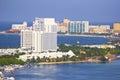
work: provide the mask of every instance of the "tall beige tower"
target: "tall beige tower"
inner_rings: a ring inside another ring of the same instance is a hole
[[[120,23],[114,23],[114,31],[120,31]]]

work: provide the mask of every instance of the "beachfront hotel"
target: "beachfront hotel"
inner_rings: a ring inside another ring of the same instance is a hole
[[[57,25],[54,18],[35,18],[35,21],[33,21],[33,29],[31,30],[22,30],[21,33],[21,48],[24,49],[32,50],[34,52],[50,51],[56,51],[57,49]]]
[[[89,30],[89,22],[87,21],[70,21],[68,24],[68,33],[88,33],[89,32],[88,28]]]

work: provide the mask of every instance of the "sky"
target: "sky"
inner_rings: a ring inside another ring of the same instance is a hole
[[[34,17],[49,18],[55,18],[57,22],[58,21],[62,21],[65,18],[72,20],[81,20],[95,22],[120,22],[120,0],[0,0],[0,21],[32,21],[36,18]]]

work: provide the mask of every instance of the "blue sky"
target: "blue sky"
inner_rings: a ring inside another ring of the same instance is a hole
[[[120,22],[120,0],[0,0],[0,21],[33,21],[35,17],[52,17],[56,18],[57,21],[61,21],[65,18],[67,18],[71,20],[87,20],[93,22]]]

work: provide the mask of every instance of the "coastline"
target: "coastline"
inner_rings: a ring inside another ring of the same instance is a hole
[[[38,63],[39,65],[43,64],[44,65],[57,64],[63,64],[76,63],[100,63],[102,61],[90,61],[85,60],[81,61],[68,61],[56,62],[42,62]]]
[[[77,36],[90,37],[100,37],[107,38],[107,36],[103,35],[91,35],[79,34],[56,34],[59,36]]]
[[[1,31],[0,34],[9,35],[20,35],[20,33],[6,33],[5,31]]]
[[[107,38],[107,36],[103,35],[91,35],[79,34],[57,34],[57,36],[77,36],[90,37],[100,37]],[[20,33],[7,33],[4,31],[0,31],[0,34],[15,34],[20,35]]]
[[[83,34],[57,34],[57,36],[74,36],[72,37],[76,36],[80,37],[78,36],[83,37],[99,37],[109,39],[111,41],[113,41],[117,39],[118,40],[120,40],[120,38],[118,37],[112,37],[104,35],[96,35],[92,34],[92,35],[87,34],[89,35]],[[20,33],[7,33],[4,31],[0,31],[0,34],[9,35],[20,35]]]

